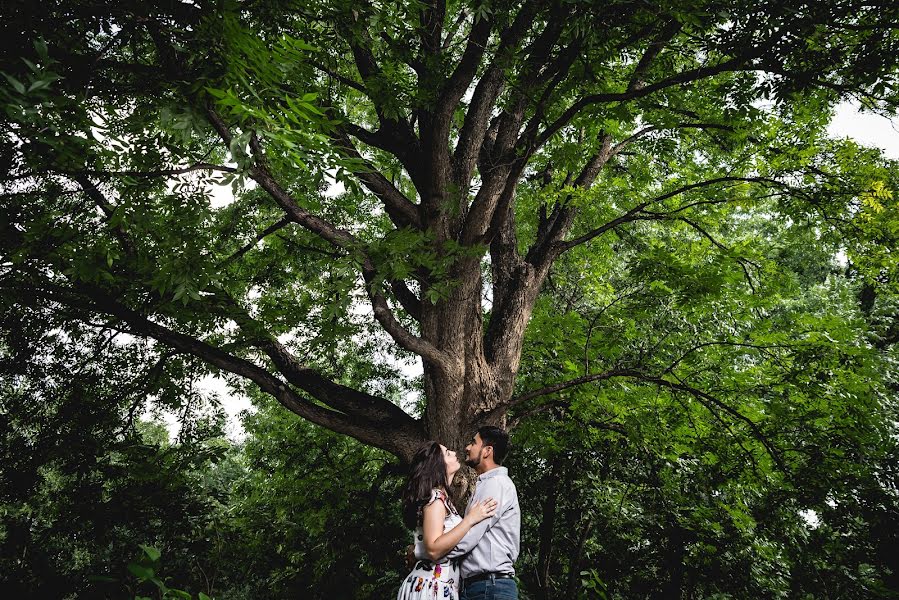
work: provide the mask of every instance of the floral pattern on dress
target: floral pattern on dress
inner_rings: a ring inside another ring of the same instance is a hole
[[[459,567],[456,560],[443,560],[436,562],[420,559],[416,562],[412,571],[406,578],[400,588],[396,600],[458,600]],[[442,501],[447,509],[447,514],[444,521],[444,532],[448,531],[454,527],[462,520],[449,500],[444,491],[434,489],[428,504],[438,500]],[[418,526],[415,531],[413,539],[416,549],[416,556],[424,554],[422,526]]]

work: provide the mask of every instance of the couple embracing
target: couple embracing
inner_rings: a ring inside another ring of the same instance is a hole
[[[461,466],[455,452],[436,442],[428,442],[419,449],[413,458],[403,500],[403,517],[407,526],[415,530],[414,547],[415,566],[400,586],[397,600],[517,600],[518,594],[513,565],[519,554],[521,517],[516,488],[502,463],[508,451],[508,433],[496,427],[486,426],[480,428],[466,447],[465,463],[478,473],[476,488],[463,516],[458,514],[448,494],[452,479]]]

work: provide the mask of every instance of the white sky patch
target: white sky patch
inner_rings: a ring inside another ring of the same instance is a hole
[[[210,192],[210,201],[212,209],[218,209],[226,206],[230,204],[234,201],[234,194],[231,185],[219,185],[213,184],[209,186]]]
[[[246,433],[242,425],[241,413],[245,411],[251,413],[255,412],[255,408],[249,398],[241,394],[235,393],[221,377],[214,375],[208,375],[196,384],[199,389],[216,394],[220,399],[222,407],[226,413],[228,421],[225,430],[228,439],[237,443],[241,442],[246,438]]]
[[[799,512],[800,517],[802,518],[810,529],[816,529],[820,524],[820,517],[814,510],[806,509]]]
[[[859,105],[846,102],[837,106],[834,117],[828,129],[830,135],[837,138],[848,137],[862,144],[880,148],[889,159],[899,159],[899,119],[891,120],[883,116],[869,112],[860,112]]]
[[[326,180],[329,185],[328,189],[323,193],[323,197],[332,198],[342,195],[346,191],[344,183],[336,180],[336,170],[328,170],[326,173]]]

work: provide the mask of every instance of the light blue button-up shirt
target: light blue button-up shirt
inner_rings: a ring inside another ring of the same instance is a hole
[[[498,501],[496,515],[482,521],[473,527],[447,556],[451,558],[461,558],[461,576],[465,578],[483,573],[494,572],[514,574],[514,564],[520,552],[520,528],[521,516],[516,487],[508,475],[508,470],[504,467],[497,467],[479,476],[474,493],[471,498],[469,504],[491,497]]]

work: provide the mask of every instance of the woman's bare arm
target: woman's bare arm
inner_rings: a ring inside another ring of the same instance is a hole
[[[423,508],[423,539],[426,554],[430,560],[435,561],[446,555],[464,536],[474,525],[494,514],[498,504],[490,497],[481,502],[473,503],[460,523],[445,533],[443,532],[444,520],[447,514],[447,510],[443,502],[432,502]]]

